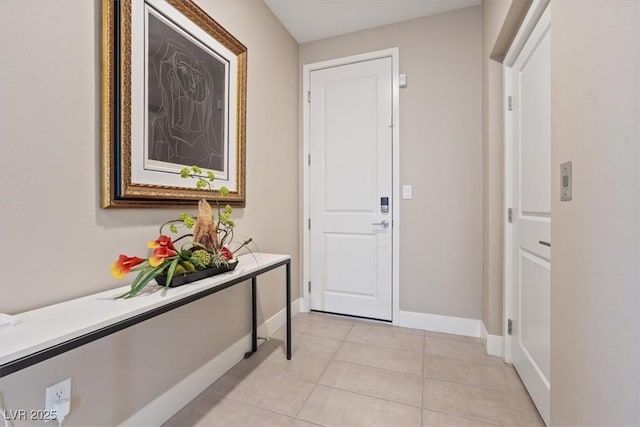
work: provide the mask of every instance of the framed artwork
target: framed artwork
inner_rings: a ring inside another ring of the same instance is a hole
[[[101,122],[102,150],[102,207],[157,207],[185,205],[202,198],[213,199],[236,206],[245,206],[245,139],[247,48],[190,0],[102,0]],[[180,178],[180,169],[194,165],[215,172],[214,190],[194,188],[193,181]],[[230,190],[226,197],[216,190],[223,186]]]

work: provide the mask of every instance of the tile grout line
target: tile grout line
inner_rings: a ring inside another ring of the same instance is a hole
[[[317,385],[326,388],[338,391],[355,394],[361,396],[383,401],[390,403],[396,404],[413,408],[421,409],[421,406],[414,405],[406,403],[396,401],[381,397],[373,396],[361,392],[350,390],[343,389],[336,387],[318,383]]]
[[[400,349],[378,345],[370,343],[365,343],[351,340],[347,339],[349,333],[342,339],[321,335],[319,335],[304,331],[296,331],[295,333],[301,334],[314,337],[337,340],[344,342],[347,342],[355,344],[363,345],[367,345],[378,348],[388,350],[399,351],[407,353],[420,354],[425,354],[424,351],[415,351]]]
[[[487,391],[499,392],[504,393],[509,393],[518,392],[522,390],[520,390],[505,388],[494,387],[482,385],[466,383],[461,382],[453,380],[446,379],[429,376],[423,373],[423,378],[436,381],[449,383],[464,386],[472,387],[481,389]]]
[[[400,349],[393,347],[391,347],[383,346],[371,343],[355,341],[351,340],[345,339],[346,342],[355,343],[353,344],[369,345],[378,348],[386,349],[389,350],[400,351],[408,353],[413,353],[424,354],[424,351],[416,351]]]
[[[345,341],[345,339],[320,335],[315,334],[304,331],[296,331],[294,332],[292,329],[292,334],[295,333],[309,336],[319,338],[329,339],[339,341]]]
[[[224,399],[228,399],[242,405],[249,406],[249,407],[268,412],[276,415],[288,418],[295,419],[295,417],[291,415],[284,414],[273,410],[258,406],[254,404],[250,403],[231,397],[214,392],[211,392]]]
[[[417,330],[422,332],[422,334],[408,333],[398,332],[404,336],[423,336],[423,349],[421,352],[408,350],[397,350],[414,353],[421,353],[425,354],[424,345],[428,338],[446,342],[455,342],[465,344],[469,344],[482,346],[482,342],[474,342],[468,340],[426,335],[431,331],[416,329],[412,330]],[[350,321],[345,318],[335,315],[335,318],[346,323],[351,322],[352,324],[349,332],[351,332],[354,327],[360,325],[372,328],[380,327],[384,328],[385,325],[380,325],[374,324],[374,326],[367,324],[366,322]],[[349,340],[345,338],[341,340],[359,344],[370,345],[377,347],[396,350],[396,348],[380,346],[375,344],[363,343]],[[329,337],[306,332],[298,332],[301,333],[326,338],[339,339],[337,338]],[[462,360],[468,360],[479,363],[488,364],[481,361],[466,359],[459,359]],[[391,330],[394,328],[402,328],[391,325],[387,326]],[[331,321],[333,316],[328,316],[327,314],[326,319]],[[315,315],[309,315],[307,318],[313,319]],[[442,333],[442,334],[456,336],[455,334]],[[325,316],[317,316],[321,319],[325,319]],[[466,337],[472,339],[477,339],[474,337]]]
[[[382,367],[369,365],[349,360],[339,359],[335,359],[336,361],[341,362],[352,364],[358,366],[389,372],[394,373],[407,375],[414,376],[424,376],[424,372],[418,374],[404,371],[400,371],[392,369],[384,368]]]
[[[281,413],[268,408],[263,407],[231,397],[227,394],[222,394],[213,390],[211,393],[224,399],[229,399],[235,402],[257,409],[266,411],[270,413],[289,418],[294,422],[298,413],[306,401],[302,405],[300,409],[296,413],[296,415],[290,415]],[[234,373],[230,373],[231,369],[222,376],[229,375],[239,378],[241,382],[245,381],[250,373],[260,368],[257,366],[253,368],[249,374],[245,375],[241,375]],[[317,384],[311,381],[303,380],[293,376],[292,379],[313,385],[312,392]],[[288,376],[278,372],[274,372],[270,370],[265,370],[267,373],[287,378]],[[311,392],[307,398],[310,396]]]
[[[351,342],[346,339],[355,325],[352,326],[347,334],[334,354],[320,376],[314,387],[294,418],[300,420],[307,422],[309,421],[298,418],[300,412],[315,389],[319,386],[334,390],[350,393],[369,398],[374,399],[418,409],[422,412],[421,406],[416,406],[409,404],[366,394],[355,391],[343,389],[319,383],[319,382],[323,377],[332,361],[335,361],[354,364],[355,365],[384,371],[397,373],[415,376],[415,374],[391,370],[383,368],[375,367],[347,361],[335,358],[345,342]],[[313,424],[322,425],[314,421]],[[424,381],[424,376],[421,380]],[[311,333],[306,335],[312,335]]]
[[[424,382],[424,372],[423,367],[420,374],[417,374],[406,372],[383,368],[335,358],[346,341],[347,342],[352,343],[352,341],[348,341],[347,338],[349,334],[353,329],[354,324],[342,340],[340,347],[336,351],[323,371],[310,394],[312,393],[318,385],[330,389],[356,394],[362,396],[397,404],[420,409],[422,408],[422,402],[418,405],[412,405],[404,402],[400,402],[381,397],[371,395],[351,390],[348,390],[320,383],[319,381],[322,379],[332,361],[336,361],[372,369],[388,372],[412,376],[416,377],[420,377],[422,385]],[[387,349],[389,348],[370,345],[373,347]],[[407,353],[418,353],[416,352],[403,351]],[[369,345],[369,344],[356,343],[356,344]],[[422,359],[424,361],[424,353]],[[313,334],[306,334],[314,336]]]
[[[469,362],[485,366],[491,366],[508,368],[509,366],[506,362],[501,364],[494,362],[485,362],[478,360],[474,359],[464,358],[447,355],[437,354],[424,352],[423,354],[430,357],[439,357],[451,359],[454,359],[458,361]]]
[[[370,366],[357,363],[340,359],[336,359],[335,356],[339,353],[340,349],[345,342],[352,342],[347,340],[349,333],[353,330],[353,326],[345,337],[341,345],[336,352],[323,372],[318,381],[317,385],[318,385],[335,390],[342,391],[359,395],[371,398],[376,399],[407,406],[416,408],[416,406],[387,399],[373,396],[361,393],[355,391],[342,389],[335,387],[319,383],[332,361],[336,361],[340,362],[349,363],[359,366],[390,372],[403,374],[410,375],[414,375],[414,374],[403,372],[377,367]]]
[[[424,352],[428,336],[423,335],[423,348],[421,364],[421,398],[418,406],[385,398],[327,385],[320,383],[333,361],[346,363],[371,369],[377,371],[408,375],[413,377],[417,374],[406,372],[398,371],[381,367],[369,365],[335,358],[346,343],[351,343],[389,350],[394,350],[406,353],[419,353],[405,350],[397,350],[393,348],[355,342],[347,339],[359,323],[353,321],[343,338],[332,338],[305,332],[297,332],[312,338],[322,338],[340,342],[336,350],[329,357],[321,356],[329,361],[318,378],[315,382],[307,379],[300,379],[294,374],[267,369],[265,371],[280,377],[288,377],[298,381],[314,385],[294,416],[285,414],[212,391],[213,396],[218,396],[222,399],[228,399],[242,405],[290,419],[290,427],[297,420],[309,422],[298,417],[311,396],[319,386],[338,391],[350,393],[372,399],[393,403],[420,410],[420,424],[424,427],[425,419],[424,414],[426,410],[435,412],[472,421],[486,423],[492,425],[501,425],[495,420],[488,420],[471,416],[448,412],[441,409],[434,409],[425,406],[424,398],[426,381],[437,381],[442,383],[475,388],[479,390],[486,390],[497,391],[501,393],[510,393],[516,391],[515,388],[510,389],[508,385],[504,388],[464,383],[425,375],[425,371],[428,357],[444,358],[469,363],[480,366],[493,366],[501,369],[503,365],[487,363],[471,359],[461,359],[447,355],[432,354]],[[246,380],[246,375],[233,373],[231,375],[242,381]],[[521,411],[510,405],[506,405],[510,410],[520,413]],[[312,420],[312,424],[323,426],[322,424]],[[261,368],[259,365],[250,371]],[[491,374],[491,378],[496,377]],[[508,364],[503,366],[507,368]]]
[[[396,351],[407,353],[416,354],[425,354],[422,350],[422,352],[406,350],[398,349],[390,347],[386,347],[374,344],[364,343],[351,341],[345,339],[345,342],[348,342],[354,344],[365,345],[375,347],[380,349]]]
[[[312,337],[316,337],[340,341],[340,344],[329,360],[318,380],[314,382],[298,379],[302,381],[313,384],[312,389],[293,419],[299,419],[298,416],[311,395],[319,385],[331,389],[351,393],[365,397],[398,404],[409,407],[417,407],[410,404],[354,391],[326,385],[319,382],[326,372],[329,366],[334,360],[380,371],[392,372],[400,374],[415,376],[415,374],[374,366],[366,365],[359,363],[335,358],[346,342],[362,345],[368,345],[372,347],[390,350],[396,350],[392,348],[379,346],[372,344],[360,343],[348,340],[349,335],[358,324],[352,324],[347,332],[342,339],[323,336],[305,332],[299,333]],[[422,368],[421,377],[421,389],[422,399],[417,409],[421,409],[421,424],[424,424],[424,391],[425,379],[430,379],[438,381],[483,389],[494,389],[486,386],[461,383],[431,377],[424,375],[424,368],[427,356],[448,358],[483,366],[492,365],[475,360],[452,358],[440,355],[433,355],[422,352],[422,357],[421,364]],[[449,415],[472,420],[493,423],[493,421],[483,420],[457,414],[449,414]],[[264,410],[266,409],[249,404],[245,402],[237,401],[244,404]],[[284,416],[290,417],[291,416],[267,410],[269,412]],[[419,353],[403,350],[397,350],[406,353]],[[507,390],[496,388],[498,391],[509,392]],[[427,338],[423,337],[423,348]],[[434,410],[437,413],[442,411]],[[222,396],[224,399],[229,397]]]
[[[429,407],[423,409],[438,412],[456,417],[463,418],[484,423],[493,425],[504,426],[499,422],[494,420],[490,420],[485,418],[475,417],[469,415],[450,412],[441,409],[437,409]],[[450,384],[460,385],[470,387],[481,389],[487,391],[491,391],[503,393],[507,394],[513,390],[508,390],[504,391],[488,389],[484,387],[472,386],[472,385],[456,383],[456,382],[449,381],[424,377],[426,378],[440,382]],[[505,403],[504,403],[503,407],[507,409],[511,412],[515,412],[521,415],[521,411],[519,411]],[[514,427],[523,427],[527,424],[514,424]]]
[[[378,325],[380,324],[371,325],[364,323],[355,323],[355,326],[362,326],[371,329],[376,330],[375,332],[379,332],[378,330],[388,332],[396,333],[403,336],[414,336],[418,337],[420,336],[424,337],[425,330],[420,329],[406,328],[398,326],[392,325]],[[406,329],[412,331],[418,331],[418,333],[414,332],[408,332],[404,330]]]
[[[441,333],[448,336],[435,336],[429,334],[437,333],[441,332],[427,330],[423,330],[425,333],[425,338],[433,339],[442,341],[481,345],[482,347],[482,342],[481,338],[462,335],[453,334],[445,333]]]
[[[305,318],[316,318],[326,320],[348,323],[352,323],[352,327],[361,326],[373,329],[379,329],[393,331],[404,336],[420,336],[424,337],[425,330],[413,328],[402,327],[380,321],[361,319],[355,319],[338,315],[310,315]],[[419,331],[419,333],[411,332],[403,332],[404,328],[411,331]],[[442,338],[442,339],[455,340],[455,339]]]
[[[312,389],[294,417],[294,419],[298,419],[298,416],[317,387],[321,378],[323,377],[332,361],[334,360],[336,354],[337,354],[344,343],[347,335],[350,333],[353,328],[353,324],[345,336],[345,339],[340,340],[342,341],[340,345],[333,355],[330,359],[322,373],[314,384]]]
[[[501,360],[498,362],[491,359],[488,361],[484,361],[480,359],[476,358],[465,358],[457,357],[454,355],[450,355],[438,354],[425,351],[422,353],[430,357],[436,357],[452,359],[473,363],[478,365],[489,366],[508,369],[512,366],[511,365]],[[496,357],[494,356],[485,356],[488,357]]]

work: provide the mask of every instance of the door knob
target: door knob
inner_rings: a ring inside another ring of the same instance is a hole
[[[372,225],[378,225],[384,227],[382,228],[386,228],[390,225],[388,220],[383,220],[380,222],[376,223],[372,223]]]

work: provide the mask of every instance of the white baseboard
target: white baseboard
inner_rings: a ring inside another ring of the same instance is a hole
[[[449,316],[403,311],[399,311],[398,315],[393,324],[398,326],[459,335],[474,337],[481,337],[482,320],[472,319]]]
[[[258,326],[258,337],[270,337],[280,328],[285,325],[286,319],[286,309],[283,308],[262,324]],[[292,318],[297,315],[300,311],[300,299],[295,299],[297,300],[292,301],[291,308],[291,314]]]
[[[223,375],[243,358],[245,353],[251,348],[251,334],[247,334],[231,346],[152,401],[136,413],[120,424],[120,427],[135,427],[145,425],[161,425]],[[283,309],[277,313],[258,327],[258,336],[269,337],[276,331],[285,324],[287,310]],[[300,312],[300,298],[292,302],[292,317]]]
[[[310,311],[310,298],[308,295],[305,299],[305,297],[301,297],[300,300],[300,312],[307,313],[311,312]]]
[[[504,357],[504,340],[502,336],[491,335],[487,335],[486,346],[486,351],[488,355],[495,356],[499,357],[503,359]]]
[[[482,321],[481,324],[481,337],[487,354],[492,356],[496,356],[504,359],[504,340],[503,336],[492,335],[488,334],[486,327]]]
[[[393,324],[397,326],[458,335],[481,338],[485,347],[485,350],[488,355],[500,357],[504,360],[504,340],[503,336],[489,335],[483,321],[478,319],[461,318],[457,317],[405,311],[399,311]]]

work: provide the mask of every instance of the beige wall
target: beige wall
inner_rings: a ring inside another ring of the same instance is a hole
[[[554,426],[602,425],[613,426],[640,425],[640,268],[640,4],[636,1],[589,1],[551,1],[552,85],[552,223],[551,330],[551,418]],[[485,199],[485,215],[493,204],[491,176],[493,172],[491,152],[501,135],[491,132],[499,119],[497,105],[492,104],[492,98],[502,96],[502,89],[491,82],[501,72],[488,61],[489,67],[485,69],[484,127],[485,147],[489,154],[485,159],[485,184],[490,190]],[[494,17],[501,15],[506,22],[498,37],[504,36],[505,27],[517,29],[510,20],[511,10],[506,17],[500,0],[485,0],[483,4],[484,18],[484,59],[496,32]],[[559,202],[559,164],[566,161],[573,161],[573,201]],[[485,271],[485,316],[493,317],[491,290],[496,282],[489,279],[493,263],[490,256]],[[490,213],[485,218],[485,250],[496,238],[497,228],[491,229]]]
[[[482,183],[481,72],[481,8],[475,7],[300,45],[300,65],[340,57],[394,47],[400,48],[400,72],[408,75],[408,88],[400,90],[400,184],[413,184],[413,200],[401,201],[400,266],[400,310],[478,319],[482,316]]]
[[[640,3],[636,1],[587,1],[579,2],[551,1],[552,125],[552,251],[553,267],[551,275],[551,417],[556,426],[579,425],[640,426],[640,71]],[[573,161],[573,201],[559,202],[559,164],[566,161]]]
[[[483,314],[482,318],[489,334],[502,335],[503,329],[503,273],[504,185],[503,98],[503,79],[502,64],[490,58],[491,54],[507,16],[512,0],[484,0],[482,6],[483,28],[482,42],[483,88],[483,184],[484,191],[483,204]]]
[[[109,266],[119,253],[144,254],[146,242],[157,234],[157,225],[178,214],[181,210],[104,210],[99,208],[99,6],[91,1],[36,1],[0,0],[0,112],[0,217],[4,226],[0,243],[0,312],[15,313],[125,284],[110,278]],[[114,425],[121,422],[249,332],[249,293],[246,286],[238,286],[9,376],[0,380],[0,399],[7,409],[43,409],[44,387],[69,376],[73,379],[72,413],[65,426]],[[252,236],[262,252],[290,253],[293,257],[294,300],[299,294],[297,285],[299,241],[297,81],[298,46],[261,0],[197,1],[201,6],[248,47],[247,162],[247,208],[236,211],[238,234]],[[259,318],[268,318],[284,306],[283,273],[275,271],[259,281]]]

